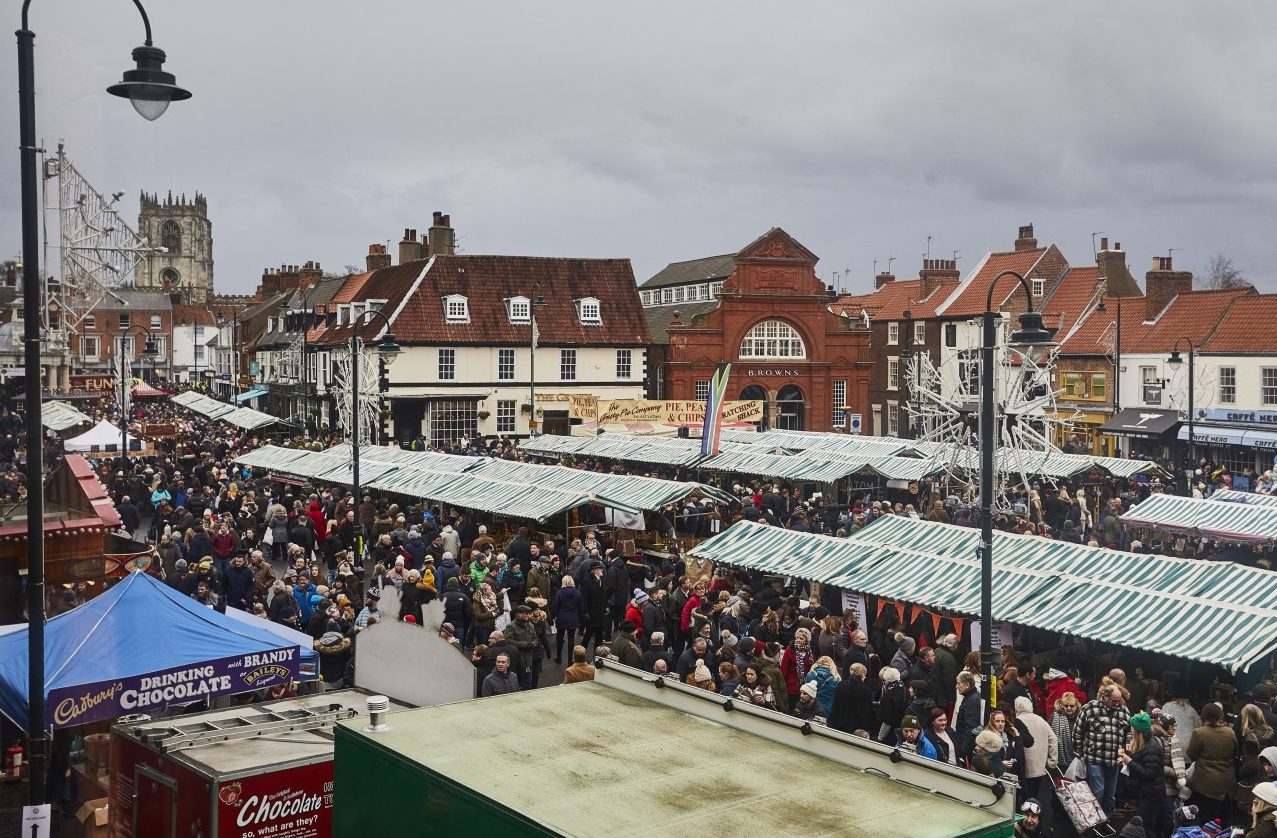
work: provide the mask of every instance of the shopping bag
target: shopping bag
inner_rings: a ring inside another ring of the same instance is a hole
[[[1086,779],[1086,770],[1085,765],[1080,757],[1075,757],[1063,773],[1063,776],[1068,779],[1081,781]]]

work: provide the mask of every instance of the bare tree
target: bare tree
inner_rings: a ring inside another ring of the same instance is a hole
[[[1252,283],[1243,276],[1241,272],[1234,264],[1232,260],[1221,253],[1217,253],[1208,263],[1205,273],[1200,279],[1200,284],[1203,289],[1216,290],[1248,288],[1253,287]]]

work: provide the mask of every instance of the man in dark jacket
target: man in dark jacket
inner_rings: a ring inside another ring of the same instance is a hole
[[[531,548],[526,527],[521,527],[517,534],[507,545],[505,551],[508,563],[517,564],[522,568],[525,577],[530,570],[532,561],[531,554]]]
[[[507,626],[503,633],[507,642],[513,645],[518,651],[520,659],[520,689],[531,689],[534,651],[538,651],[539,644],[535,626],[531,620],[532,608],[521,603],[516,609],[515,619]]]
[[[603,586],[606,592],[609,610],[609,618],[607,624],[609,629],[617,625],[623,620],[632,589],[629,583],[629,576],[624,558],[609,550],[611,555],[603,579]]]
[[[592,640],[595,646],[605,642],[608,596],[603,582],[604,570],[601,564],[595,561],[585,576],[581,590],[584,610],[586,615],[585,630],[580,644],[589,648]]]
[[[620,623],[618,630],[609,647],[612,654],[621,663],[636,668],[642,668],[642,657],[637,644],[634,633],[637,628],[633,622],[626,620]]]
[[[852,735],[859,729],[873,736],[877,731],[878,723],[874,712],[871,692],[865,681],[867,670],[863,664],[853,663],[846,678],[841,681],[835,693],[827,722],[830,727]]]
[[[984,726],[981,711],[982,703],[974,674],[964,670],[956,676],[957,689],[961,695],[951,725],[959,764],[972,753],[977,732]]]
[[[246,566],[244,556],[238,555],[233,557],[226,571],[224,586],[227,606],[246,611],[251,610],[255,585],[254,573]]]
[[[471,599],[459,591],[459,580],[455,575],[447,580],[445,593],[442,598],[445,621],[453,624],[459,631],[459,637],[463,638],[467,637],[472,621],[472,612]]]
[[[666,614],[664,608],[666,593],[664,589],[658,588],[642,607],[643,633],[643,645],[644,649],[650,648],[651,639],[654,634],[659,632],[663,634],[666,629]]]
[[[140,516],[138,508],[136,504],[132,502],[129,496],[127,495],[121,497],[120,501],[116,507],[123,526],[131,535],[136,533],[140,526]]]
[[[947,634],[938,639],[932,671],[933,697],[939,706],[948,710],[952,699],[957,672],[959,667],[953,651],[957,647],[958,639],[954,634]]]

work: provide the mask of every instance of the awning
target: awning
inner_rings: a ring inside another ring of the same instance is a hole
[[[43,404],[41,417],[43,426],[61,432],[93,421],[90,417],[72,406],[59,401],[48,401]]]
[[[1131,508],[1121,519],[1126,524],[1137,527],[1153,527],[1175,532],[1193,533],[1238,542],[1252,542],[1277,540],[1277,508],[1211,499],[1200,499],[1162,494],[1154,494]]]
[[[131,395],[140,398],[150,398],[165,397],[169,394],[152,386],[144,381],[139,381],[131,388]]]
[[[1099,427],[1100,432],[1123,435],[1151,437],[1158,437],[1173,429],[1176,424],[1182,421],[1177,411],[1173,411],[1144,408],[1126,408]]]
[[[1277,433],[1271,431],[1253,430],[1247,430],[1242,444],[1249,447],[1272,451],[1277,451]]]
[[[1130,572],[1140,568],[1147,556],[1132,556],[1128,562],[1119,552],[1064,545],[1065,551],[1048,557],[1037,552],[1057,550],[1058,542],[1024,537],[995,541],[993,619],[1146,651],[1219,665],[1237,673],[1277,650],[1277,611],[1241,604],[1223,606],[1209,579],[1195,577],[1190,563],[1183,562],[1178,573],[1132,585]],[[980,564],[973,543],[949,545],[952,552],[941,552],[940,540],[978,538],[978,531],[940,524],[914,539],[900,538],[908,547],[879,540],[900,522],[888,515],[851,538],[835,538],[741,521],[694,547],[688,554],[718,562],[825,583],[853,591],[972,616],[979,614]],[[1277,576],[1259,571],[1248,575],[1234,595],[1262,603],[1277,601]],[[1096,560],[1115,565],[1104,569],[1091,565]],[[1207,564],[1200,573],[1214,572],[1217,566]],[[1184,591],[1204,591],[1205,595],[1192,595]],[[1128,566],[1125,578],[1117,571]]]
[[[264,388],[255,386],[251,389],[242,393],[235,395],[233,398],[236,404],[243,404],[243,403],[267,394],[268,390]]]
[[[1243,438],[1247,436],[1247,431],[1241,428],[1214,425],[1198,422],[1193,426],[1193,438],[1196,443],[1210,445],[1243,445]],[[1185,442],[1189,439],[1189,426],[1185,424],[1179,428],[1178,439]]]

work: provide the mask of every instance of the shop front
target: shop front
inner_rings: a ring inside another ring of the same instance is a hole
[[[1258,475],[1277,466],[1277,411],[1234,410],[1217,408],[1199,411],[1199,419],[1193,424],[1192,435],[1199,458],[1205,458],[1227,468],[1233,477],[1233,488],[1243,491],[1251,490],[1245,469],[1251,469]],[[1180,427],[1178,438],[1186,448],[1189,440],[1189,428],[1187,424]]]
[[[1138,453],[1155,458],[1168,458],[1172,456],[1174,444],[1174,431],[1182,421],[1178,411],[1137,407],[1124,409],[1098,427],[1100,432],[1116,438],[1110,447],[1109,456],[1128,457]]]

